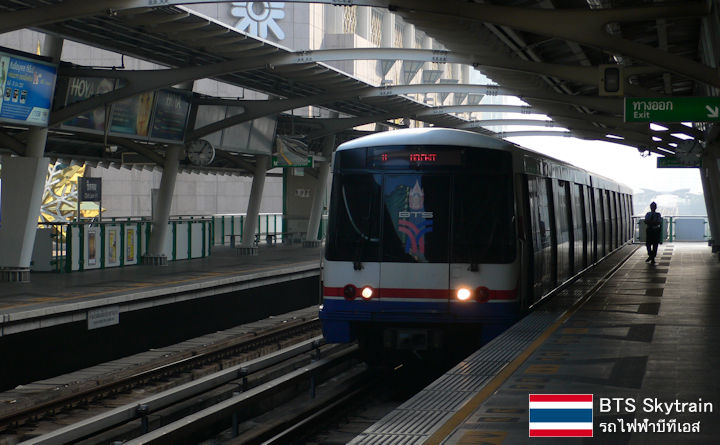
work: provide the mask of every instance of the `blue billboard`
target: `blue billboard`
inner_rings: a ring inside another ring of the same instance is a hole
[[[2,96],[0,103],[0,121],[37,126],[47,126],[52,99],[57,76],[57,67],[49,63],[0,52],[0,92]]]

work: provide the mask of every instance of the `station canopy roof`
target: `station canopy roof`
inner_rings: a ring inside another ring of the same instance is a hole
[[[711,11],[708,2],[671,1],[652,3],[640,0],[530,0],[477,2],[413,0],[380,1],[364,0],[354,3],[390,9],[444,45],[450,54],[459,54],[500,85],[581,138],[611,141],[661,153],[673,152],[680,139],[669,134],[680,131],[702,140],[705,128],[691,128],[671,123],[667,132],[652,131],[647,124],[624,124],[622,96],[599,96],[600,64],[621,64],[625,71],[624,94],[635,96],[672,96],[717,95],[720,77],[709,65],[715,65],[714,57],[717,53],[709,23],[717,23],[717,10]],[[180,75],[176,80],[207,77],[291,101],[293,105],[314,104],[338,113],[350,123],[383,122],[389,125],[403,125],[398,117],[416,117],[436,126],[453,127],[467,126],[467,121],[452,114],[427,114],[428,106],[407,96],[361,94],[372,86],[323,63],[273,63],[293,54],[288,50],[258,39],[181,6],[139,7],[132,1],[64,2],[57,0],[0,0],[0,32],[27,27],[165,66]],[[93,136],[52,131],[46,153],[59,158],[117,162],[119,155],[105,152],[105,142]],[[326,124],[283,116],[279,120],[278,131],[318,136],[338,131],[344,139],[359,134],[335,118]],[[247,161],[220,156],[209,171],[241,173]],[[152,156],[158,147],[137,145],[129,149],[142,152],[158,163],[162,158]],[[60,76],[80,76],[85,71],[81,67],[61,66]],[[5,134],[23,143],[23,131],[5,128]],[[2,136],[0,143],[12,147],[12,141]],[[475,128],[482,133],[493,134],[490,130]]]

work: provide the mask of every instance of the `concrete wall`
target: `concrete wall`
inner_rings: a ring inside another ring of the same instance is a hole
[[[220,176],[179,173],[177,179],[170,215],[201,215],[246,213],[252,181],[252,177]],[[103,178],[103,206],[106,210],[103,215],[107,217],[144,216],[151,216],[151,189],[159,187],[162,172],[158,171],[144,171],[120,169],[88,168],[88,176]],[[260,212],[277,213],[282,212],[282,177],[267,177]]]

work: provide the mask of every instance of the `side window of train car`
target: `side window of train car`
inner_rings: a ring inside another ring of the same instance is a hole
[[[509,263],[515,259],[515,232],[513,224],[514,209],[513,204],[512,179],[510,174],[458,175],[454,177],[453,194],[451,262],[466,263]]]
[[[326,251],[326,259],[340,261],[379,261],[380,233],[380,210],[381,176],[369,174],[336,174],[333,179],[333,185],[331,199],[331,206],[338,211],[332,212],[328,225],[328,235]]]
[[[449,187],[450,177],[446,175],[420,174],[386,174],[384,178],[383,193],[383,225],[382,262],[428,262],[432,263],[448,261],[449,233],[449,212],[450,192]]]

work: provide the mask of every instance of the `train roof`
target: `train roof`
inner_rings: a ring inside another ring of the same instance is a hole
[[[614,184],[626,193],[632,193],[631,188],[614,180],[578,167],[566,162],[504,140],[466,130],[432,127],[422,128],[404,129],[380,132],[349,141],[338,146],[337,151],[368,147],[399,145],[456,145],[470,147],[489,148],[507,151],[519,151],[525,156],[537,159],[541,159],[571,168],[588,174],[596,180],[610,184]]]
[[[474,132],[463,130],[433,127],[419,128],[385,131],[362,137],[341,144],[336,150],[342,150],[366,147],[396,145],[456,145],[488,148],[507,149],[514,145],[505,141]]]

